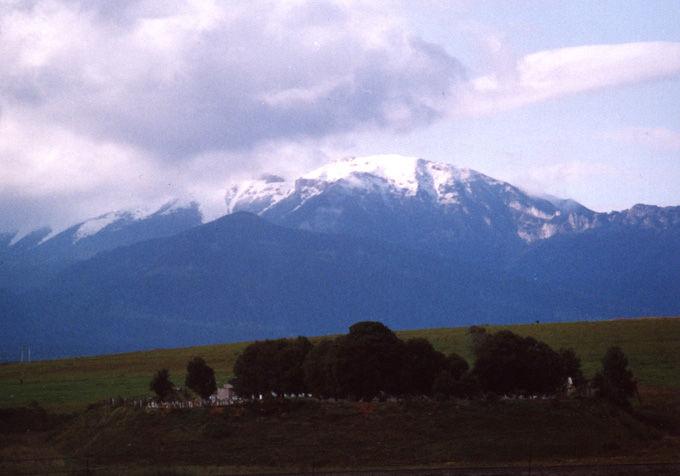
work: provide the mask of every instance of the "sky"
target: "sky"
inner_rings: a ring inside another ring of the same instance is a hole
[[[269,172],[293,179],[317,167],[346,156],[399,154],[471,168],[535,194],[571,198],[598,212],[627,209],[637,203],[680,206],[680,0],[476,0],[289,0],[285,1],[137,0],[6,0],[0,3],[0,231],[27,231],[47,225],[58,230],[113,210],[159,206],[174,198],[198,201],[207,220],[226,213],[224,194],[231,184]]]

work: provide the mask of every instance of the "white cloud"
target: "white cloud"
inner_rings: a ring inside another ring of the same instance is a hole
[[[526,56],[517,61],[514,67],[495,74],[478,78],[471,81],[467,92],[463,97],[464,106],[453,113],[480,115],[498,112],[567,95],[655,80],[670,76],[680,75],[680,43],[662,42],[646,42],[615,45],[593,45],[542,51]]]
[[[539,183],[577,183],[586,179],[607,177],[611,176],[616,169],[612,166],[599,163],[594,163],[576,160],[571,162],[555,164],[542,167],[537,167],[528,171],[526,176],[530,180]]]
[[[564,198],[580,199],[577,197],[589,197],[596,200],[596,211],[609,211],[618,207],[613,198],[612,190],[617,190],[623,184],[629,184],[634,177],[628,167],[592,161],[575,160],[567,162],[534,167],[507,178],[510,182],[532,194],[539,196],[548,195]],[[590,203],[582,203],[589,208],[594,206]]]
[[[289,1],[147,0],[35,0],[0,4],[0,228],[50,223],[61,226],[121,207],[161,201],[175,194],[201,198],[210,217],[218,213],[224,186],[229,179],[266,170],[291,176],[345,153],[356,136],[368,137],[373,131],[408,132],[451,114],[470,115],[488,114],[573,93],[655,79],[680,72],[680,45],[675,43],[643,43],[581,47],[539,52],[517,60],[499,45],[499,32],[484,31],[497,74],[465,82],[462,65],[443,48],[424,41],[410,32],[406,16],[415,9],[432,9],[432,18],[451,10],[451,3],[413,2],[378,0],[293,0]]]
[[[259,168],[265,150],[295,141],[303,144],[364,130],[408,130],[430,123],[449,109],[448,94],[462,79],[462,67],[442,49],[411,36],[404,21],[382,2],[315,0],[242,2],[238,1],[180,0],[159,3],[154,0],[128,0],[112,2],[93,0],[37,0],[29,2],[6,2],[0,5],[0,199],[1,228],[22,221],[9,207],[33,218],[62,223],[88,212],[102,213],[132,201],[171,192],[214,196],[227,176]]]
[[[646,148],[658,151],[680,151],[680,132],[663,127],[630,127],[606,131],[596,135],[597,138],[619,142],[627,145]]]
[[[161,13],[148,1],[125,2],[113,19],[102,17],[95,4],[43,0],[26,9],[4,9],[0,22],[0,40],[3,44],[1,83],[6,108],[31,108],[50,120],[98,138],[105,138],[178,157],[215,149],[246,149],[263,141],[291,137],[317,137],[369,127],[407,129],[430,122],[446,109],[442,96],[461,78],[461,66],[441,49],[410,36],[398,19],[373,7],[353,8],[332,1],[266,2],[239,2],[181,1],[166,5]]]
[[[4,113],[0,123],[0,229],[20,228],[24,231],[48,224],[61,229],[77,221],[108,211],[107,204],[113,194],[120,206],[138,206],[141,201],[158,206],[173,196],[168,190],[163,168],[133,147],[109,141],[96,141],[56,124],[42,123],[39,118],[31,115],[19,117],[12,113]]]

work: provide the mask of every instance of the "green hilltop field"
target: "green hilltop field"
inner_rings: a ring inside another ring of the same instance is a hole
[[[167,366],[172,380],[176,385],[183,385],[188,361],[195,356],[201,356],[215,369],[218,385],[225,383],[232,377],[232,369],[237,357],[249,343],[234,343],[212,346],[150,351],[102,356],[0,365],[0,407],[26,406],[33,401],[49,411],[68,412],[84,410],[90,404],[117,397],[150,396],[149,381],[157,370]],[[536,324],[486,327],[492,333],[506,328],[522,336],[531,336],[548,344],[555,349],[572,347],[581,359],[585,377],[592,377],[599,368],[601,359],[610,346],[620,346],[629,358],[629,367],[638,381],[642,392],[677,392],[680,388],[680,318],[665,318],[624,319],[607,321]],[[467,327],[446,328],[397,332],[399,338],[424,337],[431,341],[436,349],[445,353],[454,351],[473,363]]]
[[[650,463],[671,464],[652,473],[633,470],[617,473],[622,476],[637,474],[672,475],[680,463],[680,317],[604,321],[486,327],[489,334],[505,329],[544,341],[555,349],[572,347],[580,358],[587,378],[599,370],[601,359],[609,347],[620,346],[629,358],[629,367],[638,381],[640,396],[630,413],[598,399],[526,400],[409,400],[383,403],[321,402],[310,399],[266,400],[214,408],[175,410],[149,410],[96,404],[115,397],[150,396],[149,383],[156,370],[167,367],[175,385],[183,385],[188,360],[199,355],[215,369],[218,383],[229,381],[236,358],[248,344],[241,343],[38,362],[0,365],[0,474],[93,474],[104,476],[126,474],[142,476],[277,473],[312,473],[316,470],[503,467],[532,464],[545,466]],[[397,332],[399,338],[426,337],[443,353],[456,352],[472,363],[468,327]]]

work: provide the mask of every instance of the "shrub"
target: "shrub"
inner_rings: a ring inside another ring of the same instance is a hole
[[[206,399],[211,395],[216,392],[217,389],[214,374],[214,370],[209,366],[205,362],[201,357],[195,357],[187,364],[187,376],[185,380],[185,385],[200,396],[201,398]]]
[[[156,372],[151,381],[148,388],[156,394],[159,401],[165,401],[166,399],[173,391],[174,384],[169,380],[169,372],[167,368],[164,368]]]
[[[477,349],[477,356],[473,369],[473,373],[479,380],[483,391],[501,394],[506,394],[522,389],[532,393],[553,392],[562,386],[567,377],[560,355],[543,342],[538,341],[532,337],[522,337],[510,331],[502,331],[487,336]]]
[[[623,352],[620,347],[610,347],[601,361],[602,365],[602,370],[596,374],[593,381],[593,385],[598,391],[600,397],[625,409],[630,411],[631,407],[628,397],[634,396],[636,389],[636,385],[631,371],[627,369],[628,363],[628,358]]]

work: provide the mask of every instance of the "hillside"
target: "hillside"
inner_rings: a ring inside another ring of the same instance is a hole
[[[0,232],[0,257],[3,263],[3,269],[0,275],[0,289],[5,288],[17,293],[42,286],[57,274],[73,263],[87,260],[101,252],[161,237],[172,236],[202,223],[202,216],[196,203],[184,203],[174,199],[158,209],[147,210],[144,206],[137,209],[111,212],[77,224],[57,233],[49,228],[39,230],[22,237],[14,233],[6,233],[4,243]]]
[[[227,209],[232,213],[205,224],[197,204],[170,203],[155,212],[135,210],[109,213],[80,223],[54,236],[47,230],[21,237],[0,233],[0,330],[6,337],[0,344],[0,360],[16,360],[18,344],[30,345],[38,358],[59,358],[211,344],[286,336],[341,333],[355,321],[376,319],[397,330],[492,324],[581,321],[680,314],[680,207],[634,206],[628,210],[597,214],[574,201],[533,197],[515,186],[472,170],[414,157],[387,155],[344,159],[327,164],[290,182],[271,176],[236,184],[226,192]]]
[[[207,410],[164,412],[146,412],[122,407],[93,409],[71,421],[55,439],[55,447],[79,461],[86,459],[101,467],[116,465],[210,467],[223,467],[222,474],[231,473],[237,468],[244,472],[309,472],[334,469],[455,467],[525,465],[551,465],[577,461],[581,464],[621,462],[672,462],[672,452],[680,448],[674,440],[663,443],[663,434],[625,413],[596,401],[574,401],[555,405],[525,401],[463,404],[451,402],[362,403],[324,403],[300,400],[243,405]]]
[[[148,384],[154,372],[163,367],[169,368],[172,380],[178,385],[182,384],[186,373],[186,364],[194,356],[202,356],[215,370],[218,384],[225,383],[233,376],[232,369],[236,359],[247,343],[235,343],[210,346],[149,351],[93,357],[35,362],[28,364],[8,364],[0,366],[0,407],[28,405],[33,400],[49,410],[64,412],[83,410],[90,404],[105,398],[150,395]],[[609,346],[620,345],[629,358],[629,365],[644,391],[663,392],[677,392],[680,388],[680,361],[676,352],[680,345],[680,318],[659,318],[655,319],[631,319],[593,322],[549,323],[487,327],[490,333],[506,328],[523,336],[531,335],[556,349],[572,347],[582,360],[582,366],[587,377],[592,377],[600,367],[600,361]],[[437,350],[447,353],[455,351],[472,363],[467,327],[458,327],[397,332],[401,338],[424,337],[431,341]]]
[[[495,275],[457,258],[444,259],[433,254],[380,241],[311,232],[274,225],[255,215],[239,212],[171,237],[160,238],[102,253],[64,271],[27,302],[29,319],[11,313],[3,323],[43,356],[97,355],[158,347],[173,347],[289,336],[340,333],[366,315],[395,329],[412,329],[472,323],[532,322],[536,320],[593,319],[600,315],[596,299],[530,279]]]
[[[676,356],[680,341],[680,318],[663,318],[487,327],[488,333],[506,329],[542,340],[554,348],[572,347],[581,358],[587,377],[599,369],[599,360],[609,346],[620,345],[631,361],[629,366],[640,383],[641,398],[631,415],[598,400],[528,401],[440,401],[381,403],[322,403],[310,400],[270,401],[212,409],[157,411],[92,404],[104,399],[147,395],[150,378],[157,369],[167,366],[175,384],[182,384],[188,359],[199,354],[214,368],[220,384],[231,378],[234,362],[247,343],[152,351],[0,366],[0,411],[5,425],[0,430],[0,470],[20,472],[95,469],[97,474],[160,474],[160,467],[173,468],[168,474],[196,475],[271,472],[311,472],[323,469],[457,467],[484,466],[675,462],[680,446],[680,398],[680,362]],[[456,351],[471,361],[468,328],[443,328],[398,332],[400,338],[426,337],[442,352]],[[72,417],[55,417],[52,412],[74,412]],[[662,469],[653,474],[674,474]],[[28,407],[21,410],[7,409],[19,406]]]

